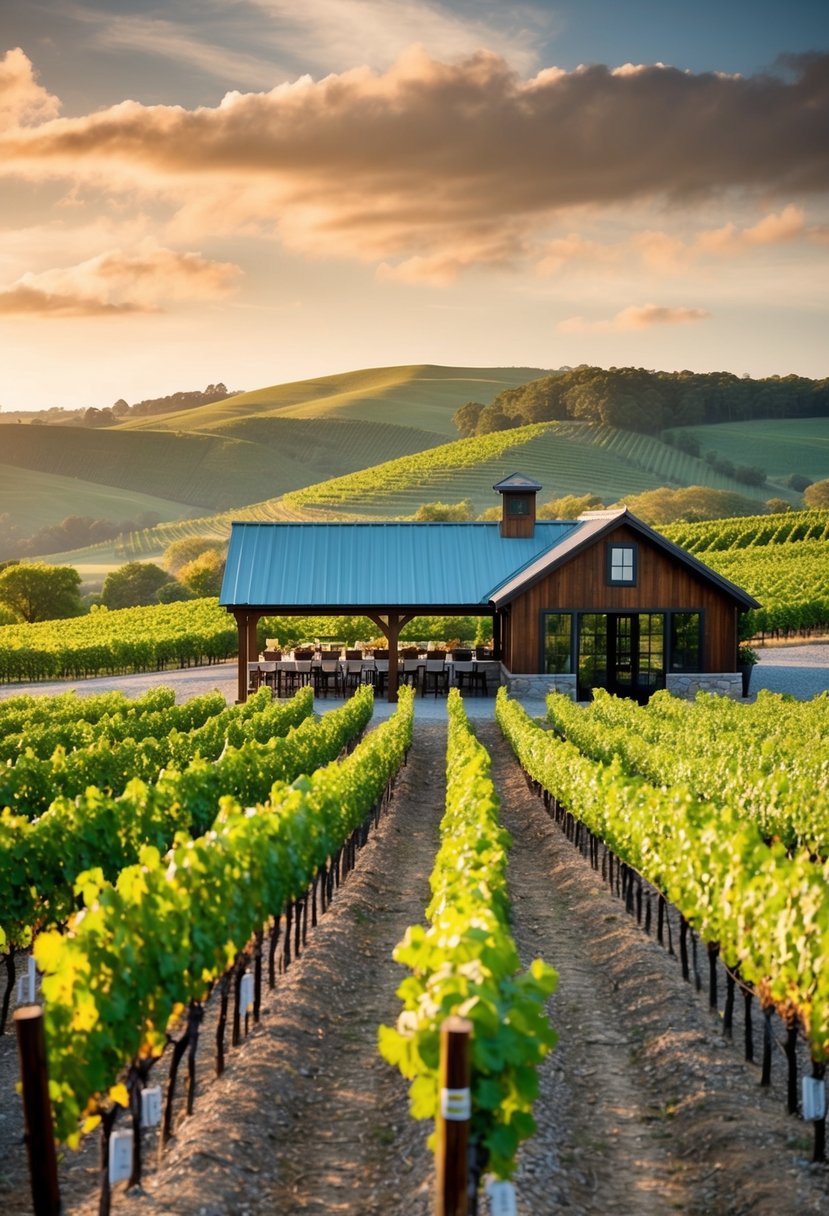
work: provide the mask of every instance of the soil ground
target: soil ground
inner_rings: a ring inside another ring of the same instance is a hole
[[[809,1165],[811,1126],[786,1113],[783,1057],[776,1051],[771,1089],[760,1089],[758,1066],[742,1062],[742,1022],[735,1024],[733,1044],[722,1036],[721,1018],[681,975],[678,960],[637,925],[533,797],[492,720],[480,720],[475,728],[492,755],[504,822],[514,836],[509,868],[515,933],[524,962],[541,955],[561,976],[549,1010],[560,1040],[542,1068],[537,1135],[522,1151],[516,1182],[520,1214],[737,1216],[829,1212],[829,1167]],[[202,1031],[196,1104],[191,1118],[178,1111],[175,1137],[160,1161],[150,1132],[143,1187],[115,1190],[114,1216],[323,1216],[426,1216],[432,1209],[432,1160],[424,1144],[429,1128],[408,1117],[405,1084],[376,1054],[377,1025],[394,1021],[400,1006],[393,993],[404,973],[390,958],[407,925],[422,919],[442,814],[445,723],[426,719],[416,723],[415,742],[392,802],[303,952],[266,995],[260,1022],[238,1048],[230,1049],[223,1077],[213,1077],[212,1030],[216,1014],[209,1006]],[[30,1213],[12,1036],[0,1039],[0,1210],[8,1216]],[[62,1161],[60,1172],[65,1214],[88,1216],[97,1210],[97,1146],[93,1143]]]

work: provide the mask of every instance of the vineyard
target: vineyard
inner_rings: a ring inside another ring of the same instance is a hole
[[[760,640],[792,634],[827,631],[829,622],[829,510],[808,511],[675,525],[661,529],[668,538],[697,556],[708,565],[755,596],[763,607],[749,611],[746,622],[749,633]]]
[[[762,499],[769,488],[751,489],[714,471],[706,462],[668,446],[653,437],[589,423],[547,422],[460,440],[286,494],[284,505],[302,511],[324,510],[342,516],[394,518],[411,516],[425,500],[456,502],[467,498],[476,513],[491,505],[491,486],[504,475],[505,459],[526,474],[539,480],[549,494],[554,486],[557,494],[584,493],[586,486],[599,491],[608,503],[663,485],[692,484],[747,493]]]
[[[825,856],[828,699],[800,703],[763,693],[752,706],[704,696],[689,705],[659,693],[646,707],[600,695],[586,708],[552,696],[542,726],[500,690],[496,716],[531,788],[491,727],[473,734],[456,690],[448,697],[448,732],[432,770],[399,771],[413,740],[412,698],[405,688],[397,712],[373,730],[370,688],[317,719],[309,689],[281,704],[264,692],[232,708],[214,693],[177,706],[168,688],[130,701],[120,695],[11,698],[0,704],[5,811],[0,822],[0,885],[15,895],[0,924],[10,994],[32,941],[45,1008],[52,1108],[60,1140],[75,1146],[61,1175],[99,1139],[105,1161],[124,1158],[123,1172],[104,1177],[101,1209],[128,1201],[116,1179],[180,1191],[183,1173],[196,1196],[199,1170],[181,1154],[203,1118],[217,1117],[215,1104],[198,1113],[212,1070],[246,1108],[236,1069],[252,1067],[272,1023],[293,1044],[295,1010],[309,999],[334,1038],[350,1025],[361,1041],[357,1062],[391,1106],[389,1143],[404,1144],[418,1180],[409,1210],[425,1216],[429,1206],[424,1131],[406,1123],[389,1064],[363,1060],[379,1031],[380,1052],[410,1083],[411,1115],[432,1124],[439,1092],[437,1044],[442,1017],[465,1015],[472,1026],[471,1134],[477,1171],[517,1183],[521,1210],[548,1211],[540,1195],[585,1196],[579,1168],[564,1161],[533,1174],[537,1154],[573,1136],[549,1113],[560,1104],[580,1049],[567,994],[586,945],[539,928],[561,902],[538,867],[540,840],[560,839],[559,871],[592,876],[622,908],[628,965],[656,943],[694,1005],[693,987],[707,987],[710,1009],[722,1009],[708,1035],[743,1036],[746,1059],[762,1059],[761,1092],[777,1084],[792,1115],[822,1092],[829,1033],[827,865]],[[324,1135],[312,1077],[340,1067],[331,1060],[286,1080],[272,1117],[259,1103],[250,1111],[257,1129],[305,1114]],[[347,980],[368,946],[352,955],[345,925],[384,940],[368,987],[352,979],[330,1004],[331,968]],[[634,1149],[619,1127],[620,1142],[606,1155],[633,1154],[679,1205],[682,1199],[658,1138]],[[573,1123],[639,1101],[628,1080],[624,1098],[607,1076],[581,1117],[569,1106]],[[743,1129],[726,1125],[721,1134],[740,1143],[771,1135],[762,1103]],[[820,1211],[823,1176],[799,1170],[800,1211]],[[306,1151],[290,1135],[278,1150],[285,1174],[295,1178]],[[404,809],[390,793],[396,779],[410,789],[414,820],[394,828]],[[710,1171],[702,1154],[694,1194],[706,1212]],[[251,1191],[243,1204],[251,1211],[292,1210],[289,1196],[258,1206]],[[602,931],[595,945],[602,969],[615,968]],[[411,878],[430,856],[430,895]],[[401,832],[422,857],[409,875]],[[817,1119],[812,1153],[822,1160],[823,1121]],[[239,1188],[243,1180],[218,1171],[215,1186]],[[359,995],[359,1004],[342,1025],[336,1010]],[[402,1211],[389,1196],[363,1211]],[[365,869],[362,852],[394,850]],[[785,1049],[784,1069],[772,1064],[777,1037]],[[309,1161],[327,1148],[308,1133]],[[746,1193],[765,1174],[754,1160]],[[683,1170],[697,1168],[687,1142]]]

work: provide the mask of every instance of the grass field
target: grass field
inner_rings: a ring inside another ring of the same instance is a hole
[[[89,516],[96,519],[108,519],[118,522],[137,519],[142,513],[153,512],[163,519],[180,519],[190,515],[193,509],[190,505],[172,499],[104,485],[94,485],[61,475],[0,464],[0,511],[8,514],[24,535],[28,535],[42,527],[52,525],[71,515]]]
[[[120,429],[129,430],[163,429],[214,430],[250,417],[271,417],[317,420],[335,417],[405,427],[414,426],[454,439],[458,434],[451,420],[453,413],[469,399],[489,404],[502,389],[522,385],[545,374],[542,368],[479,368],[412,365],[370,369],[265,387],[196,409],[154,418],[128,420]]]
[[[814,481],[829,477],[829,418],[761,420],[746,423],[724,423],[713,426],[682,429],[697,440],[703,453],[712,451],[736,464],[755,466],[765,469],[770,479],[777,480],[798,472]]]

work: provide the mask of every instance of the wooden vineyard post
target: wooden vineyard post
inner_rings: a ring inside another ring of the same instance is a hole
[[[12,1016],[16,1027],[21,1076],[25,1126],[25,1139],[29,1164],[34,1216],[57,1216],[61,1208],[57,1171],[57,1161],[48,1086],[47,1066],[42,1008],[38,1005],[19,1007]]]
[[[470,1021],[456,1016],[451,1016],[442,1023],[440,1040],[439,1107],[436,1123],[437,1138],[436,1153],[436,1216],[468,1216],[468,1140],[471,1109],[470,1084],[470,1040],[472,1025]]]

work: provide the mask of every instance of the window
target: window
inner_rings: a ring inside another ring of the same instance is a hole
[[[699,672],[701,668],[701,641],[702,631],[701,614],[697,612],[673,612],[670,619],[670,670],[676,672]]]
[[[545,673],[550,674],[572,674],[572,618],[570,613],[545,613],[544,618],[544,639]]]
[[[506,501],[507,515],[525,516],[529,514],[529,500],[527,496],[523,495],[506,495]]]
[[[579,636],[578,641],[577,695],[579,700],[591,699],[593,687],[607,687],[608,614],[580,613],[578,619]]]
[[[627,585],[632,586],[636,584],[636,545],[620,545],[610,544],[607,550],[607,574],[609,585]]]

